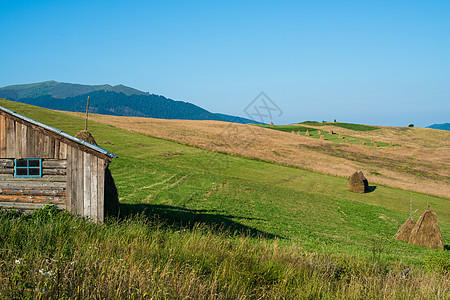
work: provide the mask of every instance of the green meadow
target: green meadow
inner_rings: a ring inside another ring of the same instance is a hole
[[[371,131],[379,128],[371,126],[357,124],[345,123],[330,123],[332,122],[321,123],[313,121],[307,121],[299,124],[302,125],[277,125],[273,126],[267,125],[255,125],[262,127],[285,132],[296,134],[306,135],[306,131],[308,130],[310,138],[320,139],[322,133],[324,136],[324,140],[336,143],[345,143],[347,139],[349,144],[359,145],[363,139],[365,146],[374,146],[373,142],[377,143],[377,147],[385,147],[390,145],[385,142],[375,141],[377,140],[372,141],[368,139],[359,138],[348,135],[344,135],[340,138],[338,133],[334,132],[333,134],[327,131],[321,130],[321,134],[318,133],[320,129],[312,127],[304,126],[305,125],[322,126],[327,125],[331,125],[356,131]]]
[[[399,227],[409,217],[411,198],[416,219],[426,207],[426,195],[379,185],[371,187],[371,192],[361,195],[346,191],[347,179],[290,167],[213,152],[123,130],[91,121],[88,128],[100,146],[117,155],[110,166],[120,198],[120,215],[110,217],[104,224],[95,224],[49,209],[28,216],[12,213],[1,213],[0,219],[0,295],[7,297],[96,298],[117,296],[123,298],[181,298],[188,296],[195,298],[354,298],[426,298],[430,296],[444,299],[449,296],[450,280],[450,200],[432,196],[427,200],[436,213],[447,250],[441,251],[422,248],[392,239]],[[73,135],[84,128],[84,119],[22,104],[0,100],[0,105]],[[305,131],[307,127],[298,125],[273,128],[285,131]],[[334,139],[336,135],[331,135],[325,139]]]

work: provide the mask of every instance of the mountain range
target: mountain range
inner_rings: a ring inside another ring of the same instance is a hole
[[[103,85],[85,85],[59,82],[55,81],[48,81],[38,83],[13,85],[0,88],[0,98],[57,110],[81,112],[86,111],[86,102],[88,95],[90,100],[89,111],[93,113],[122,116],[129,116],[171,119],[208,120],[213,120],[240,123],[246,124],[251,123],[260,124],[260,122],[245,118],[218,113],[214,113],[188,102],[173,100],[160,95],[152,94],[122,85],[111,86],[107,84]]]
[[[450,123],[445,123],[441,124],[434,124],[427,127],[428,128],[430,128],[437,129],[450,131]]]

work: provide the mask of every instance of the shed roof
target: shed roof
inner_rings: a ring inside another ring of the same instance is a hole
[[[86,147],[91,149],[110,158],[117,158],[118,156],[112,153],[109,153],[107,150],[92,144],[68,134],[59,129],[55,128],[32,119],[17,113],[4,107],[0,106],[0,111],[2,111],[17,118],[34,125],[40,127],[64,138],[72,141]]]

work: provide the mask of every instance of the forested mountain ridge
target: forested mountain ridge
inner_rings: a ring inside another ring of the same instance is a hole
[[[0,97],[6,99],[51,109],[76,112],[85,111],[86,107],[86,100],[89,95],[90,101],[90,112],[94,113],[111,115],[145,117],[169,119],[206,120],[214,120],[241,123],[260,123],[249,119],[222,114],[213,113],[191,103],[182,101],[176,101],[162,96],[144,92],[122,85],[110,86],[112,85],[86,85],[56,82],[57,81],[45,81],[47,82],[9,86],[0,88]]]
[[[445,123],[441,124],[434,124],[427,127],[428,128],[444,130],[446,130],[450,131],[450,123]]]

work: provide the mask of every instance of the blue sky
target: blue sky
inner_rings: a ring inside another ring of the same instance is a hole
[[[280,116],[274,116],[274,123],[291,123],[307,120],[331,120],[380,125],[405,126],[411,123],[420,126],[450,122],[450,1],[148,1],[40,1],[0,0],[0,86],[50,80],[86,84],[122,84],[177,100],[189,101],[211,111],[245,116],[244,109],[263,90],[284,113]]]

